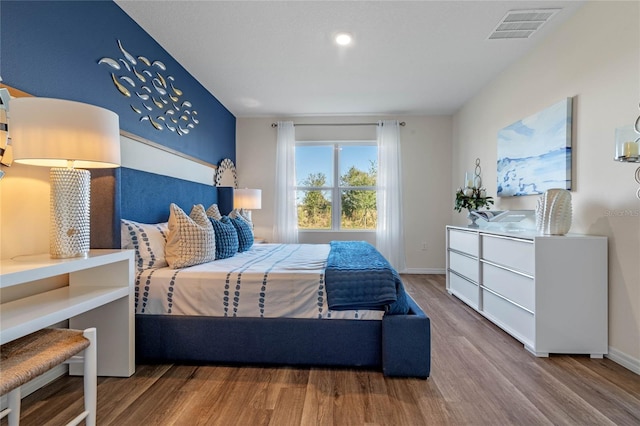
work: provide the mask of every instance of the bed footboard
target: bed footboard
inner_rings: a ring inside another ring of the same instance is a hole
[[[426,378],[430,375],[431,359],[431,344],[430,319],[415,302],[409,296],[410,311],[408,315],[389,315],[384,317],[382,321],[382,367],[385,376],[415,377]]]

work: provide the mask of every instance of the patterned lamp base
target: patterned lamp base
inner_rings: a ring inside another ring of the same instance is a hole
[[[86,170],[66,168],[52,168],[50,172],[51,194],[50,203],[50,254],[52,258],[84,257],[88,254],[90,246],[90,172]]]

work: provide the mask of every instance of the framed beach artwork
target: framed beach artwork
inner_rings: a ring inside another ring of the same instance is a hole
[[[571,189],[571,138],[572,116],[572,98],[567,98],[527,118],[518,121],[498,131],[497,154],[497,193],[498,197],[540,194],[551,188]]]

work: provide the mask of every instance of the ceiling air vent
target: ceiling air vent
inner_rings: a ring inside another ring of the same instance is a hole
[[[561,9],[537,9],[533,10],[516,10],[508,11],[507,13],[489,36],[488,39],[524,39],[528,38],[538,30]]]

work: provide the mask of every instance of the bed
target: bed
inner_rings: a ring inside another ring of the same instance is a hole
[[[387,376],[428,378],[430,371],[431,358],[430,343],[430,319],[409,295],[406,296],[407,313],[394,315],[364,310],[333,311],[330,319],[318,313],[314,313],[308,317],[282,317],[274,313],[252,317],[245,317],[222,312],[193,312],[174,306],[170,313],[155,312],[149,305],[148,312],[141,312],[142,303],[141,296],[146,278],[141,277],[136,307],[136,358],[138,362],[180,362],[374,368],[379,369]],[[164,222],[168,219],[170,203],[175,203],[188,212],[193,204],[208,206],[216,203],[224,215],[232,209],[232,188],[220,188],[122,167],[114,171],[93,173],[92,181],[92,248],[119,248],[121,243],[120,225],[122,219],[149,224]],[[254,247],[247,256],[275,250],[280,246],[267,244]],[[244,257],[239,256],[230,261],[243,261]],[[195,273],[201,275],[203,267],[198,267]]]

